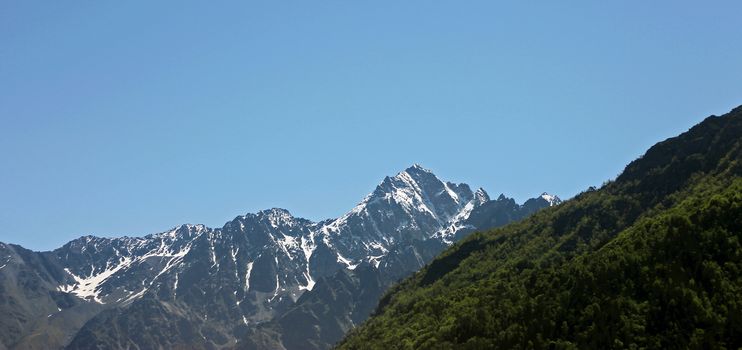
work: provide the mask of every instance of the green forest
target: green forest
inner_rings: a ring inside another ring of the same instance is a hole
[[[523,221],[492,231],[475,233],[452,247],[412,277],[403,281],[385,295],[372,318],[354,330],[337,346],[341,349],[504,349],[641,348],[738,349],[742,346],[742,107],[738,108],[724,116],[708,118],[682,135],[656,144],[645,155],[628,165],[622,174],[599,189],[589,189],[561,205],[542,211]]]

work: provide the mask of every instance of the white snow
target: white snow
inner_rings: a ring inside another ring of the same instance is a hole
[[[299,285],[299,289],[302,290],[307,290],[311,291],[314,286],[316,282],[314,281],[309,273],[309,268],[307,265],[307,271],[303,273],[304,276],[307,281],[307,285],[305,286]]]
[[[435,207],[424,192],[420,186],[410,174],[404,171],[389,180],[385,180],[384,184],[390,184],[391,187],[384,197],[375,197],[373,192],[369,194],[349,212],[337,219],[323,226],[319,231],[327,234],[332,233],[336,234],[341,232],[343,226],[347,225],[349,219],[354,216],[363,215],[369,217],[368,210],[369,205],[381,200],[388,202],[393,202],[401,206],[404,211],[410,214],[417,213],[424,213],[431,216],[442,224],[448,219],[446,218],[439,218],[435,211]],[[456,193],[451,190],[446,183],[441,181],[444,185],[445,189],[458,205],[460,200]],[[373,219],[371,221],[372,226],[376,224]],[[418,165],[416,168],[422,169]]]
[[[276,285],[274,295],[267,301],[271,302],[275,299],[278,294],[280,289],[279,278],[278,273],[276,276]]]
[[[381,255],[377,256],[370,256],[368,257],[369,263],[374,264],[372,265],[376,268],[378,268],[381,261],[381,257],[382,258],[386,255]]]
[[[239,280],[237,265],[237,258],[236,260],[237,255],[239,252],[239,247],[235,250],[233,246],[231,249],[231,255],[232,259],[235,269],[234,268],[235,279],[238,280]]]
[[[351,265],[351,261],[345,258],[339,253],[337,253],[337,262],[340,262],[346,265]]]
[[[183,257],[190,251],[190,245],[184,249],[177,253],[171,256],[166,265],[152,280],[149,285],[151,286],[157,279],[160,276],[173,267],[176,263],[181,262]]]
[[[177,296],[177,291],[179,280],[179,275],[177,272],[175,275],[174,287],[173,288],[174,298],[178,297]]]
[[[253,267],[254,261],[252,261],[247,264],[247,266],[245,280],[245,292],[249,291],[250,285],[250,280],[251,272]]]
[[[540,197],[547,201],[551,207],[552,206],[556,205],[560,202],[561,202],[560,198],[556,196],[548,194],[549,193],[544,192]]]
[[[135,294],[128,297],[126,299],[123,304],[127,304],[134,300],[139,298],[143,296],[145,292],[149,291],[147,290],[149,289],[145,287]]]
[[[369,244],[370,247],[376,249],[380,250],[385,253],[389,252],[387,251],[389,250],[380,243],[375,241]]]
[[[130,266],[132,259],[128,257],[125,258],[122,258],[116,266],[110,266],[110,261],[107,265],[105,270],[97,274],[96,275],[92,269],[90,275],[85,277],[81,277],[74,274],[67,268],[63,269],[77,282],[73,285],[59,286],[60,291],[74,294],[81,298],[86,299],[92,298],[96,302],[103,304],[104,303],[100,298],[98,288],[101,284],[117,272],[123,268]]]
[[[215,252],[215,248],[213,240],[211,238],[212,238],[211,236],[209,242],[210,244],[210,248],[212,263],[212,267],[216,266],[218,271],[219,268],[219,264],[218,266],[217,258]]]
[[[466,203],[466,204],[453,218],[448,221],[444,227],[437,232],[434,236],[441,238],[443,242],[449,245],[454,242],[450,238],[455,235],[455,233],[464,228],[470,227],[470,225],[463,225],[462,222],[468,218],[473,210],[477,204],[482,204],[476,196],[473,199]]]
[[[301,239],[301,248],[304,253],[306,263],[307,262],[308,263],[313,253],[316,248],[316,245],[314,239],[314,233],[310,233],[310,239],[308,240],[302,236]]]
[[[152,286],[159,277],[182,262],[183,257],[190,251],[194,238],[176,252],[169,243],[171,232],[166,232],[146,238],[138,238],[132,239],[131,245],[126,248],[126,256],[122,256],[121,250],[113,249],[118,258],[116,262],[107,261],[105,270],[97,272],[95,267],[91,267],[91,273],[87,276],[78,276],[68,269],[64,270],[75,280],[75,284],[59,286],[60,291],[74,294],[81,298],[103,304],[102,297],[99,290],[101,285],[118,272],[144,262],[148,259],[153,258],[168,259],[163,269],[158,272],[147,284],[147,280],[142,280],[142,289],[137,293],[128,297],[126,302],[142,296],[148,290],[148,286]],[[138,257],[133,256],[132,249],[142,247],[158,239],[160,240],[158,247]],[[201,224],[194,226],[199,233],[204,230]],[[178,277],[176,273],[176,281],[173,288],[177,289]]]
[[[352,261],[349,260],[345,258],[339,253],[337,253],[337,262],[340,262],[346,265],[346,269],[347,267],[349,270],[353,270],[360,264],[353,264]]]
[[[458,204],[459,204],[459,198],[457,194],[452,190],[450,188],[446,182],[443,182],[445,190],[452,199]]]
[[[407,186],[400,188],[396,188],[392,195],[393,199],[404,208],[408,211],[426,212],[432,216],[435,220],[440,220],[433,210],[431,210],[432,204],[427,199],[422,196],[423,192],[415,180],[406,172],[402,172],[395,177],[395,178],[405,183]]]
[[[310,239],[308,240],[301,236],[301,248],[304,253],[305,257],[306,271],[303,273],[305,278],[307,281],[307,286],[299,286],[300,290],[311,290],[315,284],[315,282],[311,276],[310,271],[310,267],[309,262],[312,255],[316,247],[314,239],[314,233],[310,233]]]
[[[298,249],[299,245],[296,238],[292,236],[289,236],[283,233],[282,232],[283,238],[275,241],[284,252],[288,256],[290,260],[293,260],[293,257],[288,248]]]

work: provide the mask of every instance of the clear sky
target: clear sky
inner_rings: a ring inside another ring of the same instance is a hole
[[[238,215],[272,207],[284,207],[295,215],[315,220],[338,216],[353,207],[384,178],[418,162],[444,179],[485,188],[493,197],[502,192],[521,201],[547,191],[566,198],[613,177],[655,142],[680,133],[711,114],[722,114],[742,103],[742,3],[738,1],[549,1],[537,2],[454,1],[0,1],[0,241],[17,243],[36,250],[51,249],[84,234],[109,236],[157,233],[181,223],[202,223],[216,227]]]

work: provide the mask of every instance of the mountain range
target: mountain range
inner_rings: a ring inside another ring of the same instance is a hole
[[[76,239],[53,251],[35,252],[13,244],[0,243],[0,349],[186,348],[191,349],[327,349],[370,315],[387,289],[424,266],[445,249],[473,232],[501,226],[528,216],[541,209],[559,204],[560,198],[545,193],[520,205],[503,195],[492,201],[483,189],[472,191],[468,185],[442,181],[426,168],[415,165],[392,177],[387,177],[354,208],[339,218],[317,222],[295,217],[286,210],[276,208],[239,216],[218,228],[186,224],[161,233],[140,237],[110,238],[87,236]]]

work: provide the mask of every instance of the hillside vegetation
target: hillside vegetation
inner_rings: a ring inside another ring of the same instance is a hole
[[[721,117],[711,116],[682,135],[656,144],[644,156],[628,165],[620,177],[597,190],[589,190],[558,206],[540,212],[526,220],[498,229],[474,234],[453,246],[423,269],[394,288],[382,299],[373,317],[351,333],[338,345],[340,349],[363,349],[420,348],[424,349],[543,348],[741,348],[742,341],[742,106]]]

